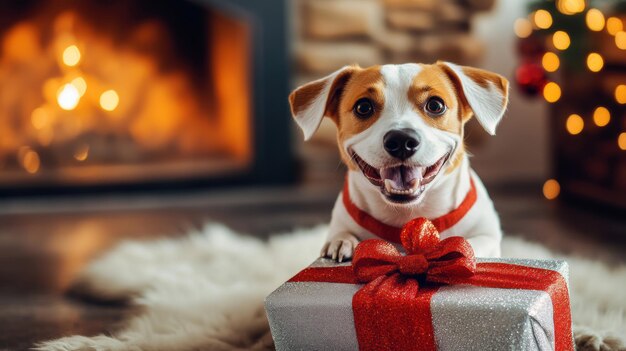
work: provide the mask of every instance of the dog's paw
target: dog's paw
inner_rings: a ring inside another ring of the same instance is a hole
[[[620,338],[616,336],[604,335],[591,329],[583,327],[579,327],[574,329],[574,336],[576,348],[577,351],[626,351],[626,346]]]
[[[321,251],[320,256],[330,258],[339,262],[351,259],[353,255],[355,249],[359,241],[354,235],[346,233],[342,234],[336,235],[327,242],[326,242]]]

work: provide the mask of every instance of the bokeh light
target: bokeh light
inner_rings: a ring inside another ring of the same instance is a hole
[[[85,144],[84,144],[80,146],[74,151],[73,157],[78,161],[84,161],[88,158],[89,152],[89,145]]]
[[[562,31],[557,31],[552,35],[552,40],[554,47],[560,50],[565,50],[570,46],[571,42],[569,35],[566,32]]]
[[[553,22],[553,20],[551,14],[547,11],[543,9],[541,9],[534,12],[533,19],[534,23],[538,28],[542,29],[546,29],[550,28]]]
[[[558,69],[560,65],[560,61],[559,56],[552,52],[547,52],[543,55],[542,60],[542,65],[545,70],[549,72],[554,72]]]
[[[624,84],[620,84],[615,89],[615,91],[614,96],[615,94],[615,100],[620,104],[626,104],[626,85]]]
[[[618,137],[618,145],[621,150],[626,150],[626,132],[622,132]]]
[[[598,72],[602,69],[604,65],[604,61],[601,55],[597,53],[590,53],[587,57],[586,63],[590,71],[594,72]]]
[[[28,173],[33,174],[38,173],[40,166],[40,159],[38,153],[28,147],[24,147],[19,151],[20,162],[22,166]]]
[[[39,130],[43,129],[44,128],[49,124],[49,120],[50,118],[47,112],[43,107],[39,107],[39,108],[34,109],[32,113],[31,114],[31,122],[34,127]]]
[[[62,55],[63,63],[68,66],[74,66],[78,64],[81,58],[81,54],[77,46],[76,45],[73,45],[69,46],[64,50]]]
[[[528,20],[524,18],[519,18],[515,20],[514,25],[514,31],[516,35],[520,38],[525,38],[529,37],[532,33],[532,25],[529,20]]]
[[[600,127],[606,126],[610,121],[611,117],[610,112],[606,107],[600,106],[595,109],[593,115],[593,119],[595,124]]]
[[[605,19],[603,14],[600,10],[593,8],[588,11],[586,15],[586,23],[588,27],[591,31],[601,31],[604,27],[605,23]]]
[[[614,17],[609,17],[606,21],[606,28],[608,33],[612,35],[616,35],[618,32],[623,31],[623,23],[620,18]]]
[[[557,0],[557,9],[562,13],[567,15],[571,15],[579,13],[584,11],[586,5],[584,0]]]
[[[560,87],[557,83],[553,82],[549,82],[544,86],[543,93],[544,99],[548,102],[553,103],[559,100],[561,96],[561,91]]]
[[[570,134],[575,135],[580,134],[582,131],[584,127],[584,121],[581,116],[580,116],[576,114],[572,114],[567,118],[566,123],[566,129]]]
[[[615,34],[615,43],[618,48],[622,50],[626,50],[626,33],[625,31],[621,31]]]
[[[100,97],[100,105],[104,110],[109,111],[113,111],[118,106],[119,102],[119,97],[116,91],[114,90],[108,90],[104,92],[103,92]]]
[[[556,199],[560,193],[560,184],[554,179],[549,179],[544,183],[543,188],[543,194],[546,199],[551,200]]]
[[[78,77],[73,80],[72,80],[70,84],[72,84],[76,89],[81,97],[85,94],[87,88],[87,84],[84,78],[80,77]]]
[[[61,87],[57,93],[57,102],[60,107],[65,110],[71,110],[75,109],[79,102],[80,98],[80,93],[74,85],[70,84],[66,84]]]

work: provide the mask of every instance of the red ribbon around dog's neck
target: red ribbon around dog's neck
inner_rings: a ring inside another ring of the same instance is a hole
[[[463,237],[451,237],[440,241],[438,232],[431,222],[422,217],[409,222],[401,231],[401,242],[408,255],[404,256],[393,245],[381,239],[365,240],[357,246],[351,266],[311,267],[305,269],[292,278],[289,282],[320,282],[356,284],[366,283],[353,297],[352,306],[359,350],[410,350],[433,351],[437,349],[430,305],[431,299],[442,284],[461,284],[493,288],[536,290],[545,291],[552,300],[555,344],[555,350],[573,350],[569,296],[565,280],[557,271],[502,263],[476,263],[473,251],[469,243]]]
[[[358,224],[363,228],[381,238],[394,243],[400,243],[401,232],[402,228],[395,227],[382,222],[378,220],[368,213],[358,207],[350,198],[349,186],[347,177],[346,176],[342,197],[343,203],[347,211],[353,219]],[[442,232],[450,228],[460,221],[469,211],[475,203],[477,199],[477,191],[472,177],[470,177],[470,189],[461,203],[457,208],[446,214],[437,218],[430,220],[438,231]]]

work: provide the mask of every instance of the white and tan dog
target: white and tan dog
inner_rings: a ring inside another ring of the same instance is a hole
[[[499,75],[479,69],[442,62],[430,65],[414,64],[376,66],[364,69],[357,66],[347,66],[323,78],[297,88],[290,96],[292,113],[307,140],[315,133],[325,115],[333,120],[338,129],[338,142],[341,155],[349,170],[343,193],[339,195],[333,210],[328,239],[321,255],[341,261],[351,258],[355,247],[360,240],[379,237],[398,243],[399,228],[413,218],[422,217],[430,219],[440,231],[441,237],[462,236],[469,241],[478,257],[498,257],[500,253],[501,230],[499,220],[488,194],[478,177],[470,168],[469,161],[463,145],[463,125],[474,115],[488,133],[493,134],[506,109],[508,98],[508,81]]]

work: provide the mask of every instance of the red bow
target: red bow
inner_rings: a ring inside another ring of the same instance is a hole
[[[401,276],[422,277],[427,281],[448,284],[452,283],[460,278],[467,278],[474,274],[476,267],[474,253],[470,244],[464,238],[456,236],[440,240],[439,233],[433,224],[425,218],[417,218],[407,223],[401,230],[401,243],[407,254],[403,256],[394,245],[386,241],[378,239],[365,240],[357,246],[352,263],[355,274],[359,282],[366,283],[382,276],[389,276],[393,274],[400,274]]]

